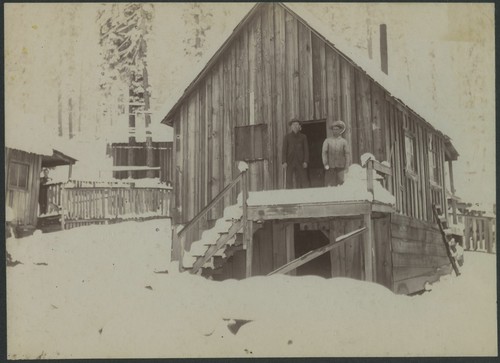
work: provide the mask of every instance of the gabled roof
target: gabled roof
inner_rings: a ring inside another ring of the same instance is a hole
[[[282,7],[299,21],[309,28],[312,32],[332,48],[356,68],[364,73],[376,83],[386,90],[397,102],[409,109],[409,111],[423,120],[426,125],[440,134],[446,137],[450,146],[456,151],[451,143],[451,139],[438,130],[430,123],[425,119],[431,119],[430,115],[425,116],[426,108],[420,105],[419,112],[414,111],[402,99],[416,99],[410,92],[405,90],[377,67],[367,61],[366,57],[362,57],[350,50],[353,47],[343,42],[335,36],[329,28],[322,23],[325,23],[304,9],[304,4],[296,3],[275,3]],[[222,44],[214,54],[210,56],[204,67],[185,89],[183,93],[175,103],[165,111],[166,116],[162,118],[161,123],[172,126],[174,114],[186,98],[191,92],[211,69],[212,65],[216,63],[220,56],[238,35],[241,29],[245,27],[255,13],[263,6],[268,5],[265,3],[257,3],[245,16],[235,28],[231,34]]]

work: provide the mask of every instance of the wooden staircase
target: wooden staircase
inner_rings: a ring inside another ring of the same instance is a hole
[[[193,274],[210,275],[221,269],[226,260],[239,250],[246,249],[249,238],[247,211],[248,188],[247,171],[244,163],[240,168],[240,174],[229,184],[206,206],[178,232],[173,234],[174,246],[179,246],[180,250],[172,252],[174,259],[179,259],[179,271],[188,271]],[[230,198],[238,193],[237,203],[224,209],[223,216],[216,221],[215,226],[207,230],[205,226],[209,215],[218,207],[218,203]]]
[[[442,238],[443,243],[445,247],[446,252],[456,276],[461,276],[457,266],[455,259],[452,255],[451,246],[450,248],[449,240],[451,237],[451,231],[448,227],[448,222],[445,213],[444,214],[440,205],[433,205],[432,207],[433,213],[439,228]]]
[[[243,240],[242,235],[243,223],[242,219],[229,220],[222,218],[217,221],[215,228],[203,232],[201,240],[192,243],[190,251],[184,251],[183,260],[183,267],[190,270],[193,274],[197,273],[202,269],[207,269],[216,270],[222,267],[223,263],[238,250],[243,248],[242,244]],[[189,267],[192,262],[192,268]]]

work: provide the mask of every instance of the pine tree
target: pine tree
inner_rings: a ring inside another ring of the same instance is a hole
[[[183,19],[186,25],[193,29],[193,34],[184,40],[184,50],[186,54],[197,58],[201,58],[206,36],[205,32],[211,28],[213,24],[213,16],[210,12],[206,10],[206,5],[202,6],[198,3],[192,3],[185,11],[183,15]]]
[[[133,145],[135,140],[136,115],[141,113],[145,115],[147,152],[147,165],[152,167],[153,159],[151,134],[149,130],[150,118],[149,109],[150,89],[148,81],[147,64],[147,42],[151,33],[154,8],[152,4],[136,4],[105,4],[98,14],[98,22],[100,29],[100,42],[103,57],[102,76],[100,87],[103,93],[104,102],[109,105],[112,99],[116,101],[124,96],[123,84],[126,85],[126,98],[128,95],[128,112],[129,144]],[[133,149],[129,149],[129,165],[134,165]]]

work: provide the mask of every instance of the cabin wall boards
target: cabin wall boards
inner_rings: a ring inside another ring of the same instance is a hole
[[[417,219],[433,221],[428,207],[433,203],[445,205],[444,154],[444,136],[383,88],[304,21],[281,3],[263,3],[257,5],[242,22],[188,88],[184,95],[164,119],[165,123],[173,125],[175,134],[174,145],[176,223],[186,223],[238,174],[237,164],[241,154],[249,165],[251,191],[283,188],[282,141],[289,129],[288,121],[295,117],[304,122],[322,120],[328,122],[341,118],[347,127],[344,136],[350,145],[353,162],[359,163],[362,153],[370,152],[380,161],[388,160],[394,172],[386,187],[395,195],[398,212]],[[437,170],[440,176],[435,184],[429,183],[429,150],[428,139],[430,135],[434,138]],[[222,206],[210,216],[215,219],[222,214]],[[249,139],[244,145],[237,142],[237,131],[240,139]],[[226,203],[236,200],[233,196],[226,199]]]

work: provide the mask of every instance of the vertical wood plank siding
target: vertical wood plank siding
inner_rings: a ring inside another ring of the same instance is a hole
[[[5,174],[6,206],[10,206],[15,214],[14,224],[36,226],[37,221],[40,177],[42,159],[41,155],[26,152],[14,149],[6,148],[5,161]],[[26,189],[22,188],[12,187],[9,184],[9,166],[13,162],[18,162],[28,166],[28,181]]]
[[[396,208],[400,213],[422,220],[431,220],[430,203],[445,205],[444,180],[444,137],[386,91],[359,68],[281,5],[269,3],[261,6],[239,31],[181,105],[174,119],[175,138],[175,200],[180,216],[179,222],[186,222],[205,205],[238,174],[234,157],[234,127],[262,123],[267,124],[267,141],[260,140],[270,156],[267,160],[250,162],[250,190],[283,188],[282,141],[288,130],[288,121],[295,117],[304,121],[323,119],[330,121],[342,118],[347,127],[345,134],[352,150],[352,161],[359,164],[362,153],[370,152],[380,161],[386,160],[391,163],[393,174],[387,186],[396,197]],[[429,182],[428,133],[433,133],[438,157],[440,188],[431,188]],[[409,178],[406,172],[405,130],[412,132],[415,137],[417,178]],[[213,219],[222,212],[222,208],[209,217]],[[233,196],[224,203],[235,202]]]

